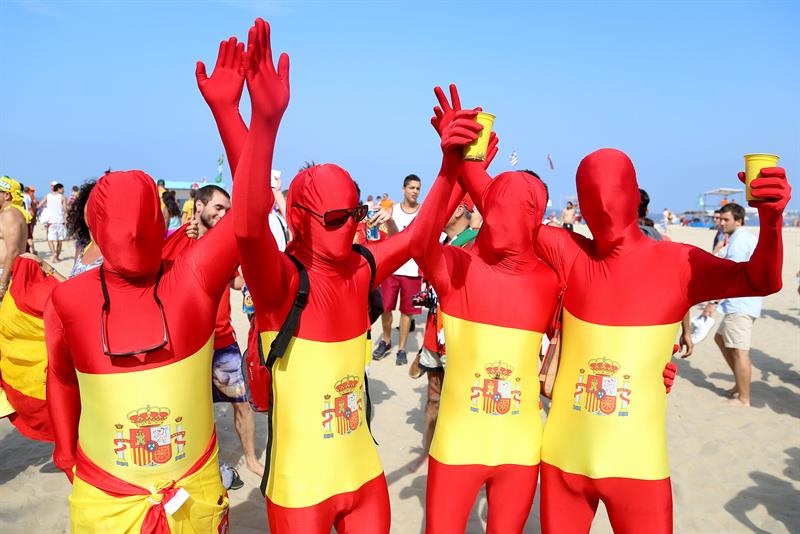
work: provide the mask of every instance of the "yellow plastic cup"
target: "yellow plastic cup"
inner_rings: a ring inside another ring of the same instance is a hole
[[[769,167],[775,167],[779,159],[779,156],[772,154],[762,154],[748,154],[744,155],[745,165],[746,195],[747,202],[748,201],[754,200],[751,191],[751,183],[755,178],[759,177],[761,169]]]
[[[481,161],[485,160],[491,132],[495,116],[489,113],[480,111],[474,119],[484,127],[479,133],[478,138],[472,143],[464,148],[464,160]]]

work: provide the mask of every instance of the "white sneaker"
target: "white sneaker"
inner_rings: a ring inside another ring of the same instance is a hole
[[[701,314],[691,320],[691,338],[693,343],[696,344],[703,340],[709,333],[715,324],[715,320],[711,317],[707,317]]]

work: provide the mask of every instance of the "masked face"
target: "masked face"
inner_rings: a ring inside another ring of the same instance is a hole
[[[498,257],[505,257],[531,254],[533,242],[540,227],[546,202],[546,191],[541,181],[528,173],[520,171],[502,173],[493,180],[483,193],[483,224],[478,235],[478,249],[482,252]]]
[[[325,226],[322,218],[328,210],[355,208],[359,203],[354,182],[345,170],[335,165],[327,164],[314,166],[299,173],[291,183],[287,200],[287,219],[294,238],[288,251],[304,249],[328,261],[338,261],[346,259],[350,254],[357,224],[352,217],[348,217],[342,226],[335,228]]]
[[[601,149],[590,154],[581,161],[577,173],[577,191],[582,213],[595,241],[602,247],[612,246],[622,240],[625,234],[625,230],[633,224],[638,224],[638,206],[640,197],[634,169],[632,162],[623,152],[613,149]]]
[[[102,177],[92,191],[86,206],[86,221],[91,234],[104,256],[104,261],[107,268],[127,278],[135,278],[155,274],[159,269],[164,238],[164,223],[155,183],[150,176],[141,171],[111,172]]]

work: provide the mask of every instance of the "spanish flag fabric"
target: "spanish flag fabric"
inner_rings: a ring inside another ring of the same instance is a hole
[[[15,413],[10,415],[9,419],[23,435],[35,440],[54,441],[45,395],[45,385],[47,358],[44,335],[43,310],[52,289],[58,285],[58,280],[46,276],[34,260],[17,258],[13,264],[12,281],[0,307],[0,375],[2,379],[2,387],[8,403]]]
[[[382,467],[367,424],[363,360],[365,334],[350,340],[338,342],[322,342],[293,338],[285,355],[273,365],[273,409],[271,414],[273,434],[267,495],[271,502],[283,507],[298,508],[317,504],[334,495],[354,491],[382,474]],[[261,332],[262,346],[269,347],[278,332]]]
[[[566,472],[584,475],[593,478],[620,477],[645,480],[661,480],[669,476],[666,436],[666,398],[663,387],[661,371],[671,357],[671,345],[677,333],[679,324],[640,326],[609,326],[593,324],[580,320],[564,309],[564,336],[558,375],[555,384],[552,405],[545,430],[542,457],[544,461]]]

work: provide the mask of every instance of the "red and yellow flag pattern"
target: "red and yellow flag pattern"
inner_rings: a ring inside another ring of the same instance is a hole
[[[52,290],[59,283],[56,279],[45,276],[35,261],[18,257],[14,264],[11,284],[0,306],[0,371],[3,392],[10,407],[15,413],[9,415],[10,421],[27,437],[38,440],[54,441],[45,396],[45,383],[47,363],[47,354],[45,346],[43,315],[44,306]],[[0,406],[0,415],[6,415],[3,410]]]

